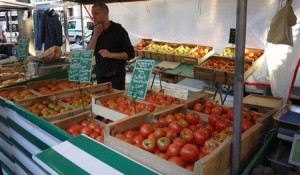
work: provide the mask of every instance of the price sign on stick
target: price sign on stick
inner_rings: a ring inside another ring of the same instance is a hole
[[[230,28],[229,42],[229,43],[234,44],[236,43],[236,29],[234,28]]]
[[[29,38],[20,38],[18,42],[17,57],[20,61],[23,61],[28,58],[29,42]]]
[[[69,81],[86,82],[90,82],[91,76],[92,62],[93,54],[93,50],[87,50],[83,51],[73,51],[71,54],[71,61],[69,73]]]
[[[152,72],[154,64],[154,60],[137,60],[135,64],[130,84],[128,90],[128,96],[130,96],[134,98],[145,99],[146,94],[148,87],[150,76]]]

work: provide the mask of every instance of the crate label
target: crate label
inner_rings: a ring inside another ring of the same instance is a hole
[[[17,57],[19,60],[23,61],[28,58],[29,42],[29,38],[20,38],[18,42]]]
[[[91,77],[92,63],[93,54],[93,50],[86,50],[82,51],[73,51],[71,54],[71,60],[69,74],[69,81],[86,82],[90,82]]]
[[[150,76],[152,72],[155,60],[137,60],[134,68],[133,73],[130,84],[128,90],[128,96],[130,96],[133,98],[145,99],[146,94],[148,87]]]

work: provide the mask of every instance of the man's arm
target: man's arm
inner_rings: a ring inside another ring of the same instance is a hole
[[[126,52],[114,53],[107,51],[109,50],[104,49],[102,50],[101,50],[98,52],[102,57],[116,59],[124,60],[128,60],[128,54]]]

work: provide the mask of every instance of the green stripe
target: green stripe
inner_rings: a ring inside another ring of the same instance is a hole
[[[75,145],[79,148],[83,150],[101,161],[119,171],[125,174],[130,175],[136,174],[138,172],[143,175],[154,175],[158,174],[132,160],[125,157],[125,156],[121,155],[114,151],[100,144],[89,139],[84,136],[81,135],[73,139],[69,140],[69,142]]]
[[[18,149],[26,156],[30,159],[32,159],[32,154],[28,151],[16,141],[13,139],[11,139],[11,141],[16,148]]]
[[[8,144],[12,145],[12,141],[11,143],[12,140],[3,133],[2,133],[0,129],[0,137],[5,140]],[[0,144],[0,146],[1,146],[1,145]]]
[[[15,162],[14,158],[12,157],[7,153],[6,152],[5,150],[0,149],[0,152],[4,155],[6,155],[4,156],[12,162]]]
[[[8,122],[7,119],[0,115],[0,122],[7,126],[8,126]]]
[[[78,174],[79,175],[88,175],[88,173],[73,163],[69,160],[64,157],[51,148],[48,149],[42,152],[42,154],[37,154],[36,157],[46,164],[48,166],[53,170],[59,174],[62,175]],[[50,157],[54,157],[55,159],[55,160],[48,158]]]
[[[10,119],[8,119],[10,124],[10,127],[18,133],[25,138],[30,142],[36,146],[40,149],[43,150],[48,148],[50,147],[38,138],[33,135],[29,132],[20,126]]]
[[[16,159],[15,161],[20,167],[20,168],[24,169],[22,170],[24,171],[29,175],[33,175],[33,173],[24,166],[21,162]]]
[[[7,173],[5,174],[11,175],[15,175],[15,173],[7,166],[2,162],[0,160],[1,164],[1,168]]]

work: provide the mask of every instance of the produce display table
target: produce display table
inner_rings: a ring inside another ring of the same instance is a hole
[[[135,173],[146,175],[154,175],[158,174],[158,173],[123,155],[102,144],[95,141],[83,135],[80,135],[76,137],[50,148],[35,155],[33,157],[34,160],[51,174],[58,174],[62,175],[66,174],[109,174],[113,175],[130,174],[137,174]]]

